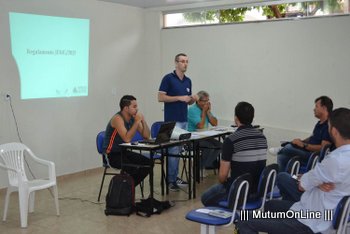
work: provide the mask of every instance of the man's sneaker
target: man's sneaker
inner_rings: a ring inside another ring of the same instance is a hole
[[[170,183],[169,186],[169,190],[175,192],[179,191],[180,189],[180,187],[175,183]]]
[[[188,186],[188,183],[182,180],[181,178],[177,177],[176,182],[177,186],[184,187],[184,186]]]
[[[268,150],[271,155],[277,155],[282,148],[283,147],[271,147],[273,148],[269,148]]]

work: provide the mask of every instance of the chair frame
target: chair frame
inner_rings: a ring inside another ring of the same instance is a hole
[[[22,229],[28,227],[28,211],[30,213],[34,212],[35,195],[35,191],[52,187],[57,216],[61,215],[59,211],[58,194],[55,169],[55,165],[53,162],[39,158],[24,144],[15,142],[1,145],[0,148],[0,155],[5,164],[0,163],[0,168],[7,170],[9,181],[5,197],[5,201],[3,217],[3,221],[6,221],[9,202],[9,199],[12,192],[18,191],[19,197],[20,219]],[[38,179],[28,180],[24,166],[25,157],[30,157],[35,162],[48,168],[48,179]]]
[[[300,163],[299,158],[298,156],[295,156],[289,160],[287,164],[287,168],[286,169],[289,174],[290,172],[290,175],[298,175],[300,170],[300,165],[301,167]],[[291,167],[290,165],[291,163]]]
[[[105,177],[107,175],[115,175],[120,174],[121,170],[119,169],[114,168],[109,165],[109,163],[108,158],[106,154],[102,154],[102,157],[105,159],[106,163],[104,166],[103,164],[104,170],[99,191],[98,199],[97,199],[99,203],[100,201],[100,199],[104,183]],[[109,172],[106,170],[111,169],[112,169],[116,171],[117,172]]]
[[[181,172],[181,179],[183,179],[183,176],[185,172],[186,180],[189,181],[190,181],[188,174],[187,167],[186,169],[187,159],[191,161],[191,157],[189,155],[183,154],[189,151],[188,150],[184,150],[178,155],[170,155],[168,152],[168,150],[166,150],[166,157],[175,157],[182,158],[183,162],[183,166]],[[162,177],[163,177],[161,182],[162,188],[162,195],[163,193],[163,184],[165,183],[168,191],[167,175],[167,171],[168,169],[167,167],[165,171],[164,168],[164,157],[161,157],[160,162],[162,169]],[[151,136],[152,138],[156,138],[160,128],[160,126],[162,123],[166,123],[163,121],[154,121],[151,127]],[[178,139],[181,140],[181,139],[182,138]]]
[[[331,152],[331,148],[334,146],[331,144],[327,144],[323,146],[320,152],[318,160],[320,162]]]
[[[213,147],[203,147],[200,146],[198,147],[200,151],[200,159],[202,156],[202,149],[207,149],[220,150],[223,148]],[[202,165],[197,166],[199,167],[200,171],[200,177],[203,181],[204,177],[204,169],[206,169],[202,167]],[[220,161],[221,157],[221,151],[219,155],[218,155],[216,160],[219,161]],[[216,173],[216,169],[218,169],[219,168],[214,168],[216,167],[212,168],[212,169],[214,173],[214,175],[218,174]],[[199,160],[199,164],[201,164],[201,160]],[[217,139],[220,141],[221,138]]]
[[[166,173],[164,169],[164,156],[163,158],[164,153],[164,149],[162,149],[159,151],[154,152],[153,156],[153,160],[155,164],[159,164],[161,167],[161,179],[160,183],[162,192],[162,195],[164,195],[164,188]],[[151,136],[152,138],[156,138],[156,134],[157,135],[160,128],[161,121],[156,121],[158,122],[154,122],[151,127]],[[136,141],[143,140],[143,138],[139,132],[137,130],[136,133],[132,141],[132,142]],[[142,150],[139,150],[140,154],[147,158],[150,158],[150,154],[149,154],[146,152],[142,152]],[[142,183],[142,198],[143,196],[143,181]]]
[[[244,210],[246,205],[248,194],[249,187],[249,183],[246,179],[239,184],[239,186],[237,192],[238,195],[236,196],[233,209],[232,211],[232,215],[229,223],[221,226],[226,227],[230,227],[228,226],[232,225],[236,218],[236,214],[238,206],[238,202],[241,196],[241,192],[245,192],[244,193],[244,200],[242,205],[240,208],[240,210]],[[215,234],[215,230],[216,226],[215,225],[201,224],[200,226],[201,232],[199,233],[204,234]],[[243,187],[244,185],[245,187],[246,188],[242,191]]]
[[[264,206],[267,199],[267,194],[270,193],[270,198],[269,196],[268,200],[272,200],[273,198],[273,190],[276,180],[277,175],[277,171],[273,169],[268,174],[266,185],[265,183],[264,193],[262,197],[263,200],[262,203],[261,207],[259,209],[263,211],[264,211]],[[270,187],[270,191],[268,191],[268,188]],[[270,186],[270,182],[272,183],[271,186]],[[271,180],[272,178],[272,182]]]
[[[303,174],[314,168],[316,164],[319,160],[319,153],[317,152],[313,152],[309,157],[308,161],[307,161],[306,165],[302,166],[300,166],[299,173]],[[294,156],[297,157],[299,156]],[[300,160],[299,158],[298,160]]]
[[[299,174],[300,168],[300,161],[298,161],[298,156],[294,156],[288,161],[286,171],[288,173],[292,176],[295,175],[297,176]],[[276,199],[281,199],[282,197],[280,193],[280,191],[276,184],[275,185],[273,189],[273,198]],[[267,197],[271,196],[270,195],[268,192]],[[276,177],[277,179],[277,174]]]
[[[249,185],[248,179],[247,178],[251,175],[247,174],[244,174],[236,179],[232,184],[230,188],[230,192],[229,195],[231,195],[235,196],[234,202],[232,208],[232,215],[230,219],[228,220],[226,224],[220,224],[216,225],[205,223],[205,221],[201,222],[197,220],[193,220],[186,216],[187,219],[191,221],[199,222],[200,224],[200,233],[203,234],[215,234],[215,230],[216,226],[220,226],[227,227],[229,226],[235,221],[238,208],[242,208],[239,210],[244,210],[246,205],[248,195]],[[242,205],[238,204],[240,200],[242,197],[243,194],[243,200]],[[212,208],[221,210],[225,209],[221,207],[213,207]],[[237,182],[238,179],[243,179],[239,183],[237,187]],[[220,219],[222,218],[217,218]]]
[[[311,166],[310,170],[314,168],[315,167],[319,160],[319,155],[316,155],[313,160]]]
[[[104,138],[105,131],[100,131],[96,137],[96,144],[98,153],[102,156],[104,170],[101,182],[99,193],[97,201],[100,202],[100,199],[104,183],[105,177],[107,175],[115,175],[120,174],[120,170],[115,169],[110,166],[108,158],[106,154],[102,152],[102,148],[103,140],[99,139],[101,136],[102,138],[101,134],[103,134],[103,138]],[[106,171],[109,169],[113,169],[117,172],[110,172]]]
[[[349,220],[350,208],[350,196],[344,196],[339,202],[337,208],[339,207],[340,209],[340,218],[339,220],[336,216],[336,214],[334,214],[333,221],[333,227],[336,231],[336,234],[346,234],[347,224]]]
[[[268,173],[265,185],[263,194],[256,199],[262,199],[261,206],[257,208],[253,208],[252,210],[256,210],[255,209],[259,210],[264,211],[264,206],[266,201],[268,200],[272,200],[273,198],[273,193],[275,185],[275,183],[277,175],[277,170],[273,168],[272,168],[270,172]],[[262,172],[263,173],[266,168],[271,167],[274,165],[278,168],[277,164],[271,164],[267,166],[266,166]],[[257,193],[260,194],[260,181]],[[249,204],[249,200],[247,203],[247,207]],[[271,186],[270,184],[271,181]],[[269,189],[270,187],[270,191]],[[262,174],[261,175],[262,177]]]
[[[107,175],[117,175],[121,173],[123,171],[120,169],[118,169],[111,166],[109,162],[107,154],[103,153],[102,150],[102,146],[97,144],[101,143],[98,138],[101,137],[100,134],[104,134],[105,132],[106,131],[102,131],[100,132],[99,132],[96,138],[96,144],[98,153],[102,156],[104,170],[102,178],[97,201],[100,202],[100,199],[104,183],[105,177]],[[144,192],[143,188],[144,188],[143,184],[143,180],[140,184],[141,193],[142,199],[144,196]],[[106,170],[111,169],[115,171],[116,172],[109,172]],[[102,142],[103,144],[103,141]]]
[[[102,145],[98,145],[103,143],[104,142],[99,139],[102,133],[104,138],[105,131],[100,131],[96,137],[96,144],[98,153],[102,156],[104,170],[100,186],[98,197],[97,201],[100,202],[100,199],[104,183],[105,177],[107,175],[117,175],[121,173],[123,171],[120,169],[115,168],[110,165],[109,160],[107,154],[103,153],[102,149]],[[144,185],[143,180],[140,184],[141,196],[144,197]],[[137,131],[135,135],[133,141],[136,141],[141,139],[142,137]],[[115,171],[116,172],[109,172],[106,170],[111,169]]]

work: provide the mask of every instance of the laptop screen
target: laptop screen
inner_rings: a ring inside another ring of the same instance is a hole
[[[166,122],[161,124],[159,131],[155,140],[156,143],[162,143],[169,142],[170,140],[171,135],[175,126],[176,122]]]

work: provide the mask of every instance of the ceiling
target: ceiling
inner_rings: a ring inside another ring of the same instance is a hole
[[[194,4],[207,3],[211,3],[220,2],[217,0],[101,0],[104,1],[109,2],[122,4],[136,7],[145,8],[162,8],[166,7],[182,5],[187,4]]]

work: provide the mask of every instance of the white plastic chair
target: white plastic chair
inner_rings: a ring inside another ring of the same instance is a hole
[[[21,143],[9,143],[0,145],[0,156],[5,164],[0,163],[0,168],[7,169],[9,182],[6,193],[3,217],[3,221],[5,221],[7,216],[8,206],[10,195],[13,191],[18,191],[19,195],[20,220],[22,229],[27,227],[28,208],[30,213],[34,212],[35,191],[52,187],[53,191],[57,215],[59,216],[58,194],[56,181],[55,166],[53,162],[41,159],[35,156],[31,150],[28,147]],[[48,179],[40,179],[28,180],[24,168],[24,157],[28,155],[36,162],[48,167],[49,177]],[[27,154],[23,154],[26,150]]]

